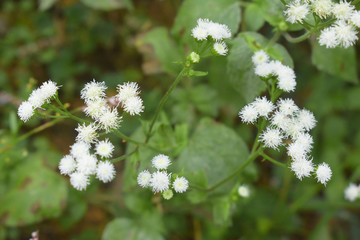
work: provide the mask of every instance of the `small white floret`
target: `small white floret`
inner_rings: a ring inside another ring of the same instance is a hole
[[[106,139],[101,141],[100,141],[96,144],[95,148],[96,154],[104,158],[108,158],[112,157],[113,149],[114,151],[114,145],[108,140],[110,139]]]
[[[84,110],[85,114],[96,120],[106,111],[106,103],[105,99],[101,98],[94,101],[89,101],[88,100],[87,105]]]
[[[238,193],[241,197],[246,198],[248,198],[250,195],[250,190],[248,186],[246,185],[240,185],[238,189]]]
[[[264,64],[262,63],[267,63],[269,61],[269,57],[267,53],[263,50],[260,50],[256,52],[255,53],[252,57],[252,61],[254,64],[255,65]]]
[[[250,105],[246,105],[239,113],[239,117],[241,118],[244,123],[254,123],[257,119],[259,115],[259,114],[255,108],[252,104],[248,104]]]
[[[333,5],[332,12],[335,17],[336,18],[341,20],[345,20],[349,18],[351,15],[355,7],[350,3],[342,0],[340,0],[340,2]]]
[[[128,82],[121,84],[120,86],[120,83],[117,87],[118,92],[117,97],[118,98],[120,102],[124,102],[128,99],[136,96],[140,93],[138,84],[135,82]]]
[[[227,54],[228,50],[226,44],[223,42],[218,42],[214,43],[213,47],[215,51],[217,54],[225,56]]]
[[[93,155],[88,154],[90,155],[88,155],[83,155],[82,157],[78,158],[77,159],[77,171],[81,172],[87,175],[94,174],[96,173],[98,159]]]
[[[58,89],[59,89],[59,86],[56,85],[56,83],[50,80],[48,81],[43,83],[40,88],[42,92],[44,98],[48,100],[52,98],[56,94]]]
[[[325,185],[330,179],[332,175],[332,172],[328,164],[327,163],[323,163],[319,165],[316,171],[316,176],[318,180],[318,182],[320,182]]]
[[[285,115],[293,115],[293,113],[299,110],[299,108],[294,102],[292,99],[280,99],[279,101],[278,99],[277,105],[280,112]]]
[[[90,144],[83,142],[76,142],[69,148],[71,148],[70,152],[73,157],[78,158],[82,157],[84,155],[88,155],[89,153],[90,148]]]
[[[345,48],[347,48],[354,45],[357,40],[358,40],[357,33],[358,33],[355,28],[350,24],[344,21],[338,21],[333,27],[337,37],[339,44]]]
[[[354,11],[351,15],[350,20],[351,24],[352,24],[357,27],[360,28],[360,11]]]
[[[309,111],[305,109],[303,109],[298,112],[297,121],[298,119],[298,124],[302,126],[305,130],[309,131],[314,128],[316,124],[316,120],[312,112]]]
[[[135,97],[131,97],[126,100],[124,104],[124,111],[130,114],[131,115],[140,115],[140,113],[144,111],[143,101],[140,97],[136,96]]]
[[[34,115],[34,108],[32,104],[27,101],[23,101],[25,102],[22,102],[18,109],[18,115],[22,121],[26,122],[27,121]]]
[[[295,90],[296,84],[296,79],[295,81],[296,76],[295,75],[294,70],[289,67],[282,65],[282,66],[277,68],[276,71],[277,76],[278,74],[278,87],[282,90],[286,92],[290,92]]]
[[[207,28],[206,28],[209,35],[216,41],[220,41],[231,37],[231,32],[228,27],[227,25],[218,23],[210,22],[207,24]]]
[[[174,187],[175,192],[180,193],[181,193],[185,192],[188,188],[189,184],[188,185],[188,180],[185,180],[187,179],[183,177],[180,177],[176,178],[173,184],[173,189]]]
[[[260,116],[264,117],[268,117],[268,115],[272,112],[274,108],[274,104],[270,101],[264,96],[264,97],[259,98],[261,97],[256,98],[254,102],[252,104],[255,108],[259,115]]]
[[[163,154],[159,154],[152,159],[152,163],[153,167],[154,167],[159,170],[167,169],[171,162],[169,157]]]
[[[65,155],[60,161],[59,165],[59,169],[61,174],[66,175],[70,174],[75,170],[76,166],[76,162],[72,156],[68,155]]]
[[[208,35],[207,29],[203,27],[197,26],[196,27],[192,29],[192,35],[195,39],[200,41],[205,40],[207,39]]]
[[[268,128],[261,134],[260,139],[260,141],[263,142],[265,147],[273,148],[274,149],[278,149],[278,148],[282,143],[282,134],[279,129],[273,128]]]
[[[96,131],[97,131],[97,127],[93,124],[86,125],[84,122],[82,125],[80,123],[78,126],[75,130],[79,133],[78,134],[76,138],[77,141],[82,141],[86,143],[91,143],[95,141],[98,135]]]
[[[96,170],[96,178],[105,183],[109,182],[113,180],[115,176],[115,170],[114,166],[111,162],[107,161],[105,161],[99,163]]]
[[[45,105],[46,100],[45,96],[43,92],[40,88],[36,88],[38,89],[33,90],[28,99],[28,102],[35,108],[40,108],[44,103]]]
[[[137,181],[140,186],[144,188],[150,186],[152,176],[150,172],[147,170],[143,170],[145,171],[140,172],[137,178]]]
[[[166,172],[162,172],[158,171],[154,173],[153,173],[150,181],[150,185],[153,189],[153,192],[158,193],[156,192],[161,192],[165,191],[169,189],[170,179],[170,175]]]
[[[323,19],[330,15],[332,10],[333,4],[331,0],[315,0],[313,1],[311,6],[314,13],[322,19]]]
[[[112,108],[107,108],[97,120],[101,127],[103,129],[107,132],[110,132],[111,129],[116,129],[120,127],[120,124],[122,120],[122,119],[121,115],[120,117],[116,108],[110,109]]]
[[[88,184],[90,183],[89,176],[86,175],[86,174],[79,172],[75,172],[70,175],[70,182],[74,188],[80,191],[85,190]]]
[[[259,64],[255,66],[255,70],[254,70],[256,75],[262,77],[267,77],[271,75],[272,73],[273,75],[273,65],[269,63],[262,63],[260,64]]]
[[[295,174],[298,179],[302,180],[303,177],[309,177],[313,171],[314,169],[312,161],[311,161],[304,158],[294,161],[292,161],[291,166],[291,170],[294,171]]]
[[[105,91],[107,88],[105,84],[105,82],[97,82],[94,80],[91,82],[87,83],[81,91],[81,99],[83,99],[86,103],[90,101],[95,101],[105,97]]]
[[[318,39],[321,46],[326,46],[326,48],[334,48],[339,45],[339,41],[334,27],[329,27],[322,30]]]
[[[288,5],[287,4],[287,8],[284,12],[287,18],[287,21],[291,22],[289,23],[294,23],[298,22],[302,23],[302,22],[305,18],[309,12],[308,5],[306,4],[300,4],[302,3],[298,0],[296,0],[294,1]]]
[[[350,183],[348,187],[344,190],[345,199],[352,202],[355,200],[360,197],[360,186],[357,185],[353,183]]]

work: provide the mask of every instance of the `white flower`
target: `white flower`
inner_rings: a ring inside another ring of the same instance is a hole
[[[338,40],[336,31],[335,31],[334,27],[329,27],[322,30],[318,39],[321,46],[325,46],[328,48],[334,48],[339,45],[339,40]]]
[[[185,192],[188,188],[189,184],[188,185],[188,180],[187,180],[183,177],[179,177],[175,179],[173,185],[173,189],[174,187],[175,192],[180,193],[181,193]]]
[[[99,163],[96,170],[96,178],[100,180],[105,183],[109,182],[113,180],[115,176],[115,170],[114,166],[111,162],[107,161],[105,161]]]
[[[287,6],[288,7],[284,12],[287,17],[287,21],[288,21],[291,23],[302,22],[302,20],[306,17],[309,12],[308,5],[306,4],[301,4],[299,0],[296,0]]]
[[[158,172],[153,173],[150,181],[150,185],[153,189],[153,192],[162,192],[169,189],[170,180],[170,176],[168,173],[164,172],[156,171]]]
[[[346,48],[355,44],[355,43],[358,39],[357,34],[358,33],[354,27],[350,24],[349,24],[344,21],[339,21],[333,26],[334,30],[336,33],[337,38],[340,44],[341,45],[345,48]]]
[[[308,150],[304,144],[303,146],[300,142],[296,142],[296,141],[288,145],[287,150],[288,155],[295,161],[305,158],[308,151]]]
[[[90,148],[90,144],[83,142],[76,142],[69,148],[71,148],[70,152],[73,157],[78,158],[82,157],[84,155],[88,155],[89,153]]]
[[[208,35],[207,29],[203,27],[197,26],[196,27],[192,29],[192,36],[196,39],[200,41],[205,40],[207,39]]]
[[[263,142],[265,147],[269,147],[275,149],[277,149],[282,143],[282,135],[279,129],[273,128],[268,128],[261,134],[260,139],[260,141]]]
[[[124,111],[129,113],[131,115],[139,115],[142,111],[143,113],[144,109],[143,102],[141,98],[137,96],[135,96],[127,99],[124,104]]]
[[[295,172],[296,177],[301,180],[302,180],[303,177],[308,177],[310,176],[312,171],[314,170],[312,161],[311,161],[304,158],[294,161],[292,161],[291,166],[291,170]]]
[[[295,112],[299,110],[299,108],[294,102],[292,99],[280,99],[279,101],[278,99],[277,105],[280,112],[285,115],[291,115]]]
[[[87,175],[93,174],[96,172],[97,164],[97,158],[93,155],[89,154],[87,155],[83,155],[82,157],[78,158],[77,159],[77,171],[83,173]]]
[[[304,129],[303,125],[296,119],[290,119],[290,120],[287,124],[283,130],[284,130],[287,135],[293,138],[297,138],[302,132],[303,134]]]
[[[258,116],[258,113],[254,106],[252,104],[248,104],[250,105],[246,105],[239,113],[239,116],[245,124],[246,123],[253,123],[257,120]]]
[[[360,194],[360,187],[353,183],[349,183],[351,184],[344,190],[345,199],[352,202],[356,199],[359,198]]]
[[[50,80],[48,81],[43,83],[40,89],[42,92],[44,99],[50,100],[49,99],[56,95],[58,88],[59,90],[59,86],[56,85],[56,83]]]
[[[320,17],[322,19],[326,18],[329,14],[330,15],[332,10],[333,4],[331,1],[332,0],[314,0],[312,3],[312,8],[314,13]]]
[[[297,120],[298,118],[298,124],[300,124],[305,130],[309,131],[314,128],[316,124],[316,120],[312,112],[309,111],[305,109],[303,109],[298,112]]]
[[[297,135],[295,141],[296,143],[301,145],[304,148],[305,152],[309,152],[312,149],[313,139],[311,135],[307,133],[301,133]]]
[[[112,155],[112,151],[113,153],[114,148],[113,144],[108,140],[110,139],[104,139],[106,140],[99,141],[96,145],[95,150],[98,155],[104,158],[110,158]]]
[[[349,3],[345,1],[341,0],[340,2],[333,5],[332,12],[333,14],[337,19],[344,20],[348,19],[351,15],[355,7]]]
[[[162,193],[162,195],[165,200],[170,200],[173,196],[173,191],[170,189],[167,190]]]
[[[85,114],[96,120],[97,119],[102,115],[105,110],[106,112],[106,101],[102,98],[92,101],[88,101],[87,104],[86,108],[84,110]]]
[[[27,121],[34,115],[34,108],[32,104],[27,101],[23,101],[25,102],[22,102],[18,109],[18,115],[22,121],[26,122]]]
[[[266,117],[273,111],[274,107],[273,103],[265,98],[267,97],[263,97],[261,98],[256,98],[254,102],[252,104],[260,116]]]
[[[121,84],[120,86],[120,83],[117,87],[118,92],[117,97],[118,98],[120,102],[124,102],[128,99],[132,97],[138,96],[139,92],[140,93],[138,84],[135,82],[128,82]]]
[[[42,106],[45,103],[46,99],[44,96],[43,91],[39,88],[34,90],[33,90],[29,97],[28,101],[34,108],[38,108]]]
[[[76,166],[76,163],[73,157],[69,155],[65,155],[60,161],[59,166],[60,173],[64,175],[67,175],[71,173],[75,170]]]
[[[215,51],[217,54],[225,56],[227,54],[228,50],[226,44],[223,42],[218,42],[214,43],[213,47]]]
[[[197,21],[198,26],[203,28],[207,29],[212,22],[213,21],[211,21],[208,19],[203,19],[199,18]]]
[[[77,141],[81,141],[87,143],[91,143],[95,141],[98,135],[96,131],[97,129],[97,127],[93,124],[86,125],[84,122],[82,125],[80,123],[78,126],[75,130],[79,133],[78,134],[76,138]]]
[[[140,172],[137,178],[137,181],[140,186],[144,188],[150,186],[152,176],[151,175],[149,171],[147,170],[143,170],[145,171]]]
[[[75,172],[70,175],[70,182],[74,188],[80,191],[85,190],[87,186],[90,182],[89,177],[83,173],[79,172]]]
[[[276,126],[285,131],[287,128],[288,130],[288,125],[290,124],[291,120],[288,116],[288,115],[283,112],[279,111],[277,111],[272,115],[271,124]]]
[[[327,163],[323,163],[319,165],[316,171],[316,176],[318,180],[318,182],[320,182],[325,185],[330,179],[332,175],[332,172],[328,164]]]
[[[226,39],[231,37],[231,32],[228,27],[224,24],[215,23],[210,21],[207,25],[207,29],[206,27],[208,33],[214,40],[219,41]]]
[[[279,88],[286,92],[290,92],[295,90],[296,84],[295,78],[296,78],[294,71],[289,67],[282,65],[282,66],[277,68],[276,71],[277,76],[278,74],[278,84]]]
[[[152,159],[152,163],[153,167],[154,167],[159,170],[163,169],[167,169],[168,167],[171,163],[170,158],[168,156],[161,154],[160,154],[156,156]]]
[[[116,108],[110,109],[112,108],[107,108],[103,113],[97,120],[97,121],[106,132],[108,132],[112,129],[116,129],[119,128],[122,118],[123,117],[119,116]]]
[[[248,186],[246,185],[240,185],[238,189],[238,193],[241,197],[248,198],[250,195],[250,190]]]
[[[350,20],[351,24],[352,24],[357,27],[359,28],[360,26],[360,11],[354,11],[351,15]]]
[[[81,99],[82,99],[87,103],[90,101],[95,101],[105,97],[105,91],[107,88],[105,84],[105,82],[97,82],[94,80],[91,82],[87,83],[81,91]]]
[[[260,50],[256,52],[255,53],[252,57],[252,61],[254,64],[255,65],[264,64],[262,63],[267,63],[269,60],[269,56],[267,54],[264,50]]]
[[[271,74],[273,73],[273,65],[268,63],[262,63],[255,66],[255,74],[258,76],[263,77],[267,77]]]

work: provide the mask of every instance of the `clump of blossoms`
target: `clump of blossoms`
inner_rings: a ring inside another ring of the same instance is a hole
[[[355,6],[349,2],[342,0],[340,2],[336,3],[329,0],[318,0],[302,1],[296,0],[289,3],[286,10],[284,12],[287,19],[290,23],[303,22],[310,12],[319,18],[319,20],[324,20],[331,19],[334,21],[332,25],[321,30],[319,38],[319,44],[328,48],[333,48],[340,46],[346,48],[350,46],[353,46],[358,39],[358,31],[357,30],[360,26],[360,11],[355,10]]]
[[[301,181],[303,177],[308,177],[314,174],[319,182],[325,185],[331,178],[332,172],[328,164],[324,163],[315,166],[310,155],[314,138],[308,132],[316,126],[316,121],[313,113],[305,109],[301,109],[290,99],[280,99],[275,102],[275,100],[283,91],[287,92],[295,90],[296,83],[295,78],[295,74],[292,69],[284,65],[277,61],[269,61],[269,56],[262,50],[255,53],[252,60],[255,66],[255,73],[269,86],[277,86],[277,89],[271,88],[269,90],[272,96],[277,96],[270,101],[265,97],[258,97],[251,103],[247,105],[239,112],[239,116],[244,123],[255,124],[258,126],[263,125],[265,129],[260,133],[259,140],[264,148],[271,148],[277,150],[282,146],[286,147],[288,155],[291,159],[290,168]]]
[[[225,56],[227,54],[228,50],[227,46],[224,40],[227,39],[231,38],[231,32],[227,25],[214,22],[208,19],[203,19],[199,18],[197,22],[197,26],[196,27],[192,29],[192,36],[199,42],[203,43],[206,41],[212,41],[211,43],[212,47],[212,51],[216,54]]]
[[[56,97],[59,86],[54,82],[50,80],[46,82],[45,82],[38,88],[33,90],[29,97],[27,101],[22,102],[18,109],[18,115],[21,120],[25,122],[29,120],[36,112],[37,109],[42,109],[42,107]]]
[[[348,187],[344,190],[344,195],[345,199],[352,202],[359,198],[360,198],[360,185],[357,185],[353,183],[350,183]]]
[[[163,154],[159,154],[152,159],[152,166],[158,171],[151,173],[147,170],[140,172],[137,178],[138,185],[144,188],[150,187],[154,193],[160,192],[164,199],[168,200],[172,198],[173,194],[172,188],[176,193],[183,193],[187,191],[189,185],[188,180],[184,177],[180,177],[176,174],[168,173],[167,170],[170,165],[171,165],[171,161],[169,157]]]

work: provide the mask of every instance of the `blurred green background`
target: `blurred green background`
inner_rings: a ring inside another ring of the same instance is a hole
[[[50,120],[34,119],[23,125],[17,117],[17,107],[40,83],[50,79],[62,86],[59,92],[61,99],[73,108],[84,105],[78,94],[84,84],[94,79],[105,82],[109,88],[108,95],[115,95],[116,85],[125,81],[136,81],[140,84],[146,110],[141,117],[124,119],[121,129],[126,134],[141,138],[142,128],[151,119],[160,100],[180,69],[176,61],[183,61],[194,43],[189,34],[200,17],[228,24],[235,38],[230,44],[230,54],[226,57],[214,57],[205,59],[195,66],[197,70],[209,72],[205,77],[183,79],[166,104],[152,139],[153,145],[177,160],[173,167],[179,171],[183,169],[190,182],[206,187],[216,180],[229,174],[244,158],[254,139],[256,129],[242,124],[236,113],[265,89],[254,74],[250,58],[254,50],[249,44],[249,37],[264,47],[276,28],[298,36],[301,26],[287,24],[282,16],[283,7],[280,1],[270,0],[239,1],[234,0],[76,0],[2,0],[0,7],[0,239],[28,239],[33,231],[39,230],[40,239],[104,240],[121,239],[197,239],[360,239],[360,202],[345,202],[343,192],[348,183],[360,181],[360,89],[358,82],[358,46],[345,49],[326,49],[317,45],[315,36],[301,43],[291,44],[281,37],[271,54],[294,68],[297,75],[297,91],[284,97],[292,97],[298,105],[313,111],[319,123],[312,133],[315,139],[313,154],[315,163],[328,162],[333,171],[333,177],[325,188],[311,179],[297,180],[289,170],[281,168],[259,159],[244,172],[219,190],[211,193],[204,193],[195,189],[166,201],[148,191],[136,186],[136,163],[144,170],[157,152],[142,148],[137,155],[116,164],[117,176],[111,184],[101,184],[95,181],[86,192],[75,191],[70,185],[68,178],[60,175],[57,166],[62,156],[68,153],[69,147],[74,141],[76,123],[66,119],[53,126],[45,125]],[[115,157],[130,151],[132,147],[113,135],[111,139],[116,148]],[[249,184],[251,192],[250,198],[242,198],[236,193],[239,184]],[[44,130],[21,141],[15,140],[38,126],[45,126]],[[286,152],[270,152],[276,159],[287,161]]]

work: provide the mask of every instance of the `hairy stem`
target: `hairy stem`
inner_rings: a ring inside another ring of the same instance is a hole
[[[286,164],[280,162],[272,158],[266,154],[262,152],[262,153],[259,154],[265,159],[263,160],[267,160],[279,166],[287,168],[285,167],[287,167]]]
[[[136,147],[133,151],[129,153],[116,158],[109,160],[113,163],[123,160],[137,152],[139,148],[139,146],[136,146]]]

